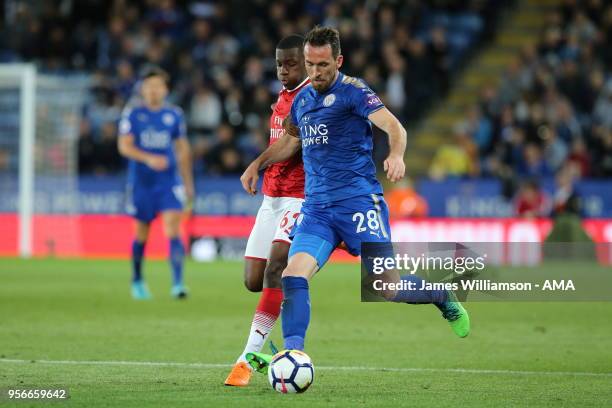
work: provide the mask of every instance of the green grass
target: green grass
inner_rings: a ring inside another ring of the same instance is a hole
[[[149,302],[133,302],[129,296],[127,263],[118,261],[44,260],[25,261],[5,259],[0,262],[0,388],[68,387],[72,399],[56,406],[201,407],[247,406],[251,407],[394,406],[608,406],[612,404],[612,373],[612,354],[612,303],[467,303],[474,329],[467,339],[457,339],[434,307],[360,302],[358,265],[330,265],[312,281],[312,319],[306,347],[317,368],[315,384],[303,395],[283,395],[273,392],[262,375],[255,376],[251,386],[241,389],[222,386],[230,365],[241,351],[258,297],[243,288],[241,263],[187,264],[188,284],[193,296],[183,303],[169,299],[169,273],[164,262],[147,262],[145,272],[155,299]],[[90,362],[161,362],[200,363],[192,366],[168,365],[94,364]],[[18,402],[15,407],[40,406],[45,404]],[[278,327],[272,336],[277,344],[282,344]],[[354,366],[380,368],[360,371]],[[84,363],[68,364],[57,361],[80,361]],[[9,404],[0,397],[0,405]]]

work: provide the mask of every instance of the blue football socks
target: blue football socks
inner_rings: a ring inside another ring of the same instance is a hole
[[[179,238],[171,238],[170,241],[170,254],[169,258],[171,266],[172,271],[173,285],[183,285],[183,262],[185,254],[185,250],[183,244]]]
[[[448,296],[446,290],[433,290],[421,289],[424,280],[416,275],[405,275],[401,277],[402,282],[408,283],[411,282],[414,289],[410,289],[398,290],[392,301],[401,303],[420,304],[428,304],[432,303],[436,305],[440,305],[446,302]]]
[[[132,282],[138,282],[142,281],[142,262],[144,253],[145,243],[134,240],[132,244]]]
[[[310,319],[310,310],[309,287],[308,280],[302,277],[288,276],[282,278],[281,283],[284,297],[281,310],[282,322],[282,327],[285,349],[303,350],[306,332]]]

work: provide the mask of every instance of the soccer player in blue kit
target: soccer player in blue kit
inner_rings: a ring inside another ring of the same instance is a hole
[[[157,215],[161,212],[165,234],[169,239],[169,259],[172,272],[172,283],[171,295],[179,300],[188,296],[183,281],[183,262],[185,251],[184,246],[180,238],[180,226],[184,203],[193,199],[194,191],[192,173],[190,147],[186,135],[186,127],[183,113],[181,108],[165,103],[168,90],[169,76],[158,67],[150,67],[142,76],[141,88],[142,104],[125,110],[119,124],[119,135],[118,146],[120,154],[129,159],[127,196],[127,210],[136,220],[136,236],[132,245],[132,298],[140,300],[149,299],[151,296],[142,276],[142,263],[145,245],[148,237],[150,224]]]
[[[406,144],[406,131],[397,119],[390,113],[377,96],[362,80],[345,75],[339,71],[343,61],[340,51],[339,33],[334,29],[316,26],[305,38],[304,49],[306,69],[311,82],[295,98],[287,120],[285,136],[256,159],[255,174],[245,174],[242,178],[243,188],[252,195],[256,193],[256,171],[278,161],[285,160],[301,149],[306,177],[305,200],[294,230],[288,264],[283,272],[281,283],[284,297],[281,315],[285,349],[303,350],[306,332],[310,319],[309,279],[325,264],[334,249],[343,241],[351,254],[360,255],[362,242],[391,242],[388,211],[372,158],[372,124],[386,132],[389,138],[390,152],[384,163],[384,170],[392,183],[400,180],[405,174],[404,155]],[[434,303],[459,337],[465,337],[469,332],[469,316],[452,292],[443,290],[398,290],[387,298],[392,301],[403,303]],[[265,372],[272,356],[261,353],[252,353],[246,357],[256,370]],[[419,289],[421,279],[414,274],[400,279],[416,282]]]

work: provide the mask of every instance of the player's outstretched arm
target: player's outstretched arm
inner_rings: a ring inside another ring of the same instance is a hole
[[[118,148],[119,152],[123,157],[144,163],[153,169],[158,171],[165,170],[168,166],[168,161],[165,156],[148,153],[135,146],[134,141],[134,136],[130,134],[123,134],[118,139]]]
[[[185,188],[186,195],[188,200],[192,200],[194,197],[194,188],[192,168],[192,158],[190,145],[186,137],[180,137],[174,142],[175,150],[179,169]]]
[[[300,150],[301,146],[299,136],[297,132],[297,128],[291,124],[287,124],[287,120],[284,121],[285,132],[282,137],[270,146],[247,167],[240,180],[245,191],[254,196],[257,192],[256,188],[259,177],[259,171],[272,164],[286,160],[290,158]]]
[[[384,160],[384,171],[387,172],[387,178],[394,183],[404,177],[405,173],[404,155],[406,147],[407,137],[407,132],[396,117],[386,108],[383,107],[369,115],[368,118],[373,124],[388,134],[390,150],[388,157]]]

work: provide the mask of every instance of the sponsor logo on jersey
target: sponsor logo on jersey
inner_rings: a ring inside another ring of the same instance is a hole
[[[329,107],[330,106],[335,102],[336,98],[334,94],[328,94],[324,99],[323,104],[325,107]]]
[[[311,124],[313,125],[307,124],[309,125],[304,125],[300,127],[300,131],[303,137],[322,136],[326,136],[328,133],[328,129],[326,124]]]
[[[302,149],[312,145],[328,144],[328,129],[326,124],[311,124],[300,126],[301,139],[302,143]]]
[[[371,106],[379,105],[382,104],[382,103],[378,96],[374,94],[369,94],[367,97],[367,104]]]
[[[150,128],[143,131],[140,136],[141,145],[146,148],[157,149],[164,149],[168,147],[170,143],[171,138],[169,132],[165,131],[157,131]]]
[[[272,128],[270,130],[270,140],[274,140],[279,139],[284,135],[284,129]]]

